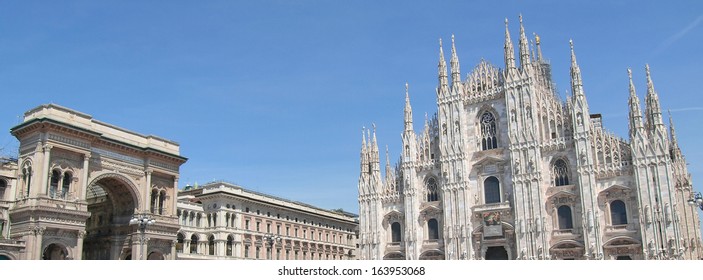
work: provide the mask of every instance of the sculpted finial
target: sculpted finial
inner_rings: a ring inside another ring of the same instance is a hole
[[[573,40],[571,39],[570,38],[569,42],[571,50],[573,51]]]

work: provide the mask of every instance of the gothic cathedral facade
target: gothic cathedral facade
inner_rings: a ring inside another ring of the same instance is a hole
[[[520,17],[518,67],[506,19],[503,70],[483,61],[462,82],[459,61],[452,36],[449,76],[440,39],[437,97],[437,113],[425,122],[420,135],[415,133],[407,84],[401,157],[395,168],[391,167],[386,149],[385,175],[381,175],[380,157],[375,132],[362,132],[361,167],[359,182],[359,259],[699,259],[703,256],[697,208],[687,204],[693,193],[691,179],[684,157],[678,145],[671,115],[667,130],[648,66],[646,70],[647,89],[643,115],[629,68],[629,140],[620,138],[602,127],[600,115],[590,113],[574,49],[571,43],[571,95],[563,102],[558,95],[551,77],[551,65],[542,57],[539,38],[535,35],[534,44],[529,43]]]

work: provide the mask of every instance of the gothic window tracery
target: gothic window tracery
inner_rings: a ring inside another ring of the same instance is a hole
[[[481,115],[480,122],[481,146],[482,150],[488,150],[497,148],[497,132],[496,121],[493,114],[487,111]]]
[[[426,184],[427,202],[438,201],[439,199],[438,189],[436,180],[432,177],[430,177],[429,179],[428,177]]]
[[[485,204],[500,203],[501,201],[500,183],[496,177],[491,176],[484,180],[484,199]]]
[[[564,160],[560,159],[559,159],[554,163],[553,170],[555,186],[558,186],[569,185],[569,181],[568,168]]]

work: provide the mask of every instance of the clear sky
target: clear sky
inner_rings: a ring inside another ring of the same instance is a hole
[[[555,80],[562,97],[569,88],[569,39],[573,39],[583,77],[585,91],[592,113],[602,113],[604,125],[619,136],[627,137],[627,67],[632,67],[635,85],[642,99],[646,91],[644,65],[649,63],[662,108],[672,110],[681,146],[686,155],[696,188],[703,178],[703,148],[695,144],[703,138],[703,93],[700,86],[703,81],[703,1],[583,1],[568,3],[552,1],[307,1],[0,1],[0,127],[9,130],[24,112],[43,103],[56,103],[91,115],[96,119],[144,134],[153,134],[181,143],[181,154],[190,159],[181,168],[181,185],[227,179],[247,188],[327,208],[340,208],[357,213],[357,187],[362,127],[375,123],[381,151],[388,145],[393,163],[398,158],[403,122],[405,85],[408,81],[416,126],[420,130],[426,112],[432,115],[436,110],[438,38],[447,42],[454,33],[463,77],[483,58],[502,68],[503,62],[504,18],[508,17],[514,42],[518,39],[518,15],[522,13],[527,32],[540,34],[544,56],[551,60]],[[2,154],[16,155],[18,143],[8,132],[0,134]]]

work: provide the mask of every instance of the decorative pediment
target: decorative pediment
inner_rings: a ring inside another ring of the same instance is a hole
[[[630,237],[625,237],[621,236],[619,237],[615,237],[609,240],[604,243],[604,247],[629,246],[635,245],[639,246],[641,243],[637,240]]]
[[[383,218],[382,223],[384,227],[387,227],[391,222],[395,221],[402,222],[404,219],[404,213],[401,212],[395,209],[394,209],[384,215]]]
[[[601,198],[614,199],[623,199],[629,197],[629,196],[632,192],[632,188],[630,187],[619,185],[613,185],[611,186],[606,188],[601,191],[600,191],[598,196]]]
[[[439,217],[442,213],[442,209],[434,205],[430,204],[427,204],[421,209],[420,214],[421,219],[426,220],[430,219],[431,218]]]
[[[502,155],[502,149],[494,149],[486,151],[480,152],[475,154],[474,162],[473,167],[485,166],[494,165],[498,166],[502,165],[505,161],[505,159]]]

